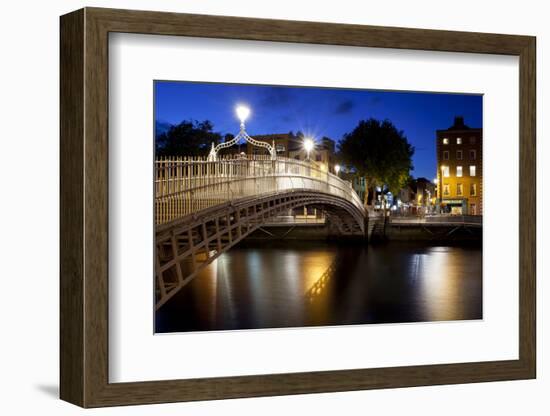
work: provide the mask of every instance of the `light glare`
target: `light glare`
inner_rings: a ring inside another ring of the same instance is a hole
[[[309,138],[305,138],[307,139],[304,139],[304,143],[303,144],[304,148],[308,153],[312,151],[310,150],[313,150],[314,144],[313,140]]]
[[[242,105],[238,105],[236,109],[236,113],[241,122],[244,123],[247,118],[248,118],[250,114],[250,109],[247,107]]]

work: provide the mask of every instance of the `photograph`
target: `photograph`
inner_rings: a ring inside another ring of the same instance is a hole
[[[155,269],[153,274],[155,333],[166,333],[458,321],[483,320],[483,94],[334,88],[322,86],[285,86],[154,80],[154,188]]]
[[[8,281],[21,286],[21,265],[50,266],[54,283],[38,269],[29,319],[13,324],[31,337],[16,346],[50,338],[32,366],[23,366],[8,353],[14,376],[32,382],[36,396],[57,396],[53,407],[29,394],[28,387],[11,395],[14,409],[25,403],[77,412],[82,408],[108,408],[105,412],[142,412],[143,405],[194,410],[227,405],[242,413],[242,403],[250,403],[252,414],[289,411],[271,403],[284,402],[292,413],[322,409],[331,414],[343,408],[370,409],[393,413],[438,414],[426,407],[426,387],[442,403],[458,403],[454,413],[480,412],[505,414],[538,409],[548,383],[540,383],[540,295],[540,238],[550,234],[541,228],[541,162],[548,153],[538,150],[541,46],[546,28],[542,13],[527,19],[528,7],[505,10],[494,20],[494,7],[475,11],[459,7],[451,16],[434,7],[394,7],[393,22],[381,9],[365,14],[358,5],[346,19],[340,6],[325,10],[293,4],[271,10],[250,1],[251,8],[199,9],[156,6],[125,9],[74,6],[39,14],[44,24],[24,37],[39,49],[21,55],[23,65],[46,55],[59,57],[45,78],[42,66],[29,80],[5,84],[15,93],[9,104],[24,116],[7,124],[11,181],[15,212],[32,212],[23,223],[5,214],[17,237],[38,236],[43,240],[36,262],[17,240]],[[30,119],[21,84],[38,97],[51,97],[35,123],[59,139],[57,144],[41,135],[22,140],[8,129],[27,125]],[[37,192],[53,197],[50,216],[43,206],[47,199],[21,186],[38,180]],[[30,140],[36,143],[36,160],[19,149]],[[43,182],[43,163],[51,163],[52,187]],[[31,169],[21,169],[21,160],[30,157]],[[53,229],[30,233],[39,224]]]

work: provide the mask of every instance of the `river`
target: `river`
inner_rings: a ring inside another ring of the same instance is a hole
[[[237,246],[221,256],[205,269],[156,313],[156,332],[172,332],[339,325],[438,321],[482,319],[482,261],[481,246],[436,246],[400,243],[390,243],[374,245],[340,244],[325,242],[284,242],[284,244],[267,242]]]

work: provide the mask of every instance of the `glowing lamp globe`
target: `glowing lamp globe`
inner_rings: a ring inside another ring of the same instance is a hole
[[[304,148],[308,153],[312,151],[310,150],[313,150],[314,144],[313,140],[308,138],[306,139],[305,139],[303,144]]]
[[[238,106],[236,109],[236,113],[238,118],[240,119],[241,123],[244,123],[247,118],[248,118],[250,114],[250,110],[248,107],[244,106]]]

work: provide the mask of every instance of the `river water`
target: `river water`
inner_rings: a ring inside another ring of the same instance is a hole
[[[218,258],[156,313],[156,332],[171,332],[362,324],[463,320],[482,319],[482,255],[480,246],[434,246],[399,243],[389,243],[376,245],[338,244],[326,242],[285,242],[283,246],[266,242],[237,246]]]

